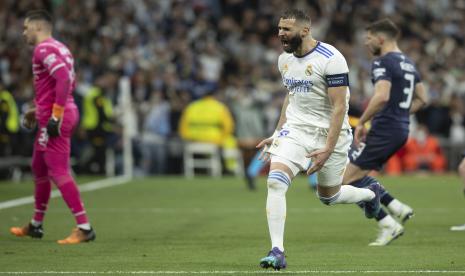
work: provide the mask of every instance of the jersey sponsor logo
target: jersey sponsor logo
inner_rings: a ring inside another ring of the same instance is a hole
[[[402,70],[405,71],[411,72],[415,72],[415,68],[412,64],[404,62],[401,62],[399,63]]]
[[[378,78],[384,75],[386,71],[386,69],[384,68],[377,68],[373,70],[373,74],[374,78]]]
[[[306,80],[291,78],[283,78],[283,82],[286,87],[287,88],[288,88],[291,93],[310,93],[313,85],[313,82],[310,80]]]
[[[53,64],[54,63],[55,63],[57,59],[55,54],[53,53],[50,54],[44,58],[44,64],[45,64],[50,68]]]
[[[306,75],[309,76],[313,73],[313,69],[312,64],[308,64],[306,69],[305,72]]]

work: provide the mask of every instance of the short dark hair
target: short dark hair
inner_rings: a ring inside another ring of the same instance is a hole
[[[296,19],[296,21],[301,21],[306,22],[309,24],[311,24],[311,20],[310,16],[303,11],[298,9],[291,9],[286,11],[279,17],[285,19]]]
[[[391,38],[396,39],[400,36],[400,31],[396,24],[389,19],[385,18],[372,23],[366,27],[366,30],[372,32],[377,33],[381,33],[385,34]]]
[[[29,11],[26,15],[26,19],[30,20],[28,21],[37,20],[41,20],[45,21],[51,25],[53,24],[53,20],[51,15],[50,14],[50,13],[45,10],[31,10],[33,11]]]

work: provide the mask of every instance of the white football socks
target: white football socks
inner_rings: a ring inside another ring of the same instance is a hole
[[[91,230],[91,228],[90,223],[85,223],[83,224],[78,224],[78,226],[77,224],[78,228],[85,230]]]
[[[386,228],[391,227],[397,224],[398,224],[390,215],[386,215],[384,218],[379,221],[378,220],[378,224],[380,228]]]
[[[30,223],[31,223],[32,226],[37,227],[43,224],[42,223],[41,221],[37,221],[33,219],[32,219]]]
[[[361,201],[368,201],[372,200],[375,196],[374,192],[366,188],[359,188],[349,185],[342,185],[340,191],[338,192],[339,194],[340,195],[329,204],[340,204],[357,203]]]
[[[393,199],[388,205],[387,207],[388,209],[392,214],[399,215],[402,211],[404,205],[398,200],[397,199]]]
[[[282,251],[284,251],[283,241],[284,237],[284,231],[286,215],[286,193],[288,186],[281,182],[268,180],[268,193],[266,207],[267,217],[270,236],[272,244],[272,248],[277,247]]]

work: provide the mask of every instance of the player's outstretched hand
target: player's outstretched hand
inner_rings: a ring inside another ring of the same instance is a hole
[[[367,129],[366,129],[365,125],[361,124],[358,124],[355,128],[354,138],[355,142],[355,144],[357,147],[360,143],[365,141],[367,133]]]
[[[260,155],[258,159],[261,160],[265,161],[263,162],[268,162],[270,159],[270,155],[268,151],[269,148],[272,143],[274,138],[272,136],[261,141],[256,147],[257,148],[263,148]]]
[[[319,149],[314,151],[307,155],[307,158],[312,158],[312,163],[311,167],[307,170],[307,175],[310,175],[320,170],[331,155],[332,151],[327,148],[322,148],[324,149]]]
[[[36,122],[35,113],[36,109],[34,108],[30,109],[24,114],[24,115],[22,123],[24,127],[28,129],[32,129],[36,126]]]
[[[48,122],[47,127],[47,132],[50,138],[51,137],[57,137],[61,135],[60,128],[61,124],[61,120],[57,119],[58,118],[51,117]]]

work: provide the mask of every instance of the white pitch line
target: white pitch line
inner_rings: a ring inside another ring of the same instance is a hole
[[[340,270],[312,270],[290,271],[285,270],[278,272],[263,270],[258,271],[34,271],[0,272],[0,274],[10,274],[14,275],[27,274],[33,274],[38,275],[43,274],[47,275],[54,274],[77,274],[84,275],[105,274],[109,274],[113,275],[118,274],[208,274],[234,274],[232,275],[241,274],[268,274],[272,273],[283,274],[416,274],[420,273],[431,274],[461,274],[465,273],[465,270],[392,270]]]
[[[120,177],[109,178],[90,182],[86,184],[80,185],[79,188],[80,192],[85,192],[104,188],[123,184],[128,182],[132,179],[126,176],[118,176]],[[24,197],[6,201],[0,203],[0,210],[14,207],[29,204],[34,202],[34,196],[27,196],[29,197]],[[54,198],[60,196],[60,192],[58,190],[54,190],[51,194],[51,198]]]

